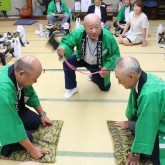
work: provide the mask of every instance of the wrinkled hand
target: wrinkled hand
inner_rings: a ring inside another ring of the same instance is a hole
[[[132,152],[129,152],[128,154],[128,158],[126,164],[127,165],[139,165],[140,155],[138,156],[134,156]]]
[[[116,120],[115,125],[121,128],[122,129],[128,129],[129,123],[129,121],[117,121]]]
[[[51,126],[52,125],[52,121],[45,115],[41,117],[41,122],[43,126]]]
[[[102,78],[106,77],[110,72],[108,68],[102,67],[100,71],[100,73],[99,73]]]
[[[55,15],[61,18],[65,17],[64,16],[64,14],[57,14]]]
[[[46,154],[48,154],[48,152],[44,151],[44,150],[37,147],[34,147],[32,151],[29,152],[30,156],[35,159],[40,159],[41,158]]]

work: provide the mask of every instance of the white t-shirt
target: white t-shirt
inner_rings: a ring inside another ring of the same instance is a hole
[[[56,8],[58,13],[61,13],[61,9],[60,2],[56,2]]]
[[[129,14],[127,22],[130,23],[130,28],[128,32],[127,33],[127,34],[136,35],[140,35],[142,34],[142,30],[143,28],[147,28],[148,26],[148,19],[146,15],[146,14],[143,13],[143,12],[137,17],[134,16],[134,12],[132,12],[134,11],[130,12],[130,14]]]
[[[129,13],[130,13],[130,5],[129,7],[125,7],[125,22],[127,22]]]
[[[91,65],[96,65],[97,63],[97,45],[98,39],[97,39],[94,41],[92,41],[87,35],[86,44],[86,53],[85,51],[84,61]]]
[[[99,7],[95,5],[95,14],[98,15],[98,16],[101,20],[101,14],[100,5]]]

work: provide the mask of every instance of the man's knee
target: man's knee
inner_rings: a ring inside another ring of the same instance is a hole
[[[34,130],[38,128],[41,122],[41,120],[38,114],[37,113],[33,119],[33,125],[31,125],[31,129]]]
[[[64,16],[64,20],[65,19],[69,20],[69,16],[70,18],[69,14],[65,14]]]
[[[48,20],[54,17],[55,16],[49,15],[47,15],[47,18]]]
[[[32,134],[28,131],[26,131],[28,139],[31,141],[29,142],[33,142],[33,138]]]
[[[29,115],[29,120],[25,122],[24,123],[25,129],[28,130],[34,130],[38,128],[41,122],[41,120],[38,114],[34,112],[30,112]]]
[[[101,91],[109,91],[110,87],[111,87],[111,83],[107,84],[109,85],[103,86],[99,86],[98,84],[98,88],[99,87]]]

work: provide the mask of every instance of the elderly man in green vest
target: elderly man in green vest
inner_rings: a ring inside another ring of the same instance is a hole
[[[150,158],[153,164],[154,165],[165,165],[165,82],[159,77],[155,75],[148,73],[144,72],[141,68],[139,62],[135,58],[131,57],[124,57],[120,58],[116,61],[115,75],[118,80],[119,84],[123,85],[126,89],[130,89],[130,94],[127,107],[125,113],[128,121],[119,121],[115,123],[115,124],[123,129],[129,128],[135,135],[135,137],[132,145],[131,150],[128,154],[128,157],[126,165],[136,165],[140,159],[142,159],[145,157]]]
[[[115,34],[117,38],[119,35],[118,33],[122,33],[122,29],[123,29],[125,24],[126,24],[127,19],[130,12],[133,11],[133,6],[131,4],[131,0],[124,0],[124,4],[119,11],[117,16],[116,19],[116,20],[113,25],[115,28]]]
[[[77,29],[71,33],[63,37],[58,48],[57,47],[57,52],[60,57],[64,57],[65,56],[68,62],[77,68],[78,67],[86,67],[91,73],[95,72],[99,72],[99,73],[91,75],[90,80],[98,86],[100,90],[104,91],[108,91],[111,87],[110,76],[110,72],[114,70],[116,58],[120,56],[119,48],[113,35],[110,31],[104,28],[101,28],[101,22],[99,17],[95,14],[88,14],[84,19],[84,26]],[[65,87],[67,90],[64,95],[64,97],[69,98],[78,91],[77,83],[76,79],[75,70],[71,70],[64,61],[63,65],[65,77]]]
[[[32,56],[24,56],[11,65],[11,64],[4,66],[0,69],[0,128],[0,151],[1,155],[8,157],[12,152],[19,150],[25,149],[34,159],[39,159],[44,155],[48,153],[40,148],[33,145],[33,139],[32,135],[30,131],[37,129],[40,123],[44,126],[52,125],[52,121],[50,121],[46,114],[41,105],[38,97],[35,91],[32,86],[32,84],[37,82],[38,77],[42,74],[42,68],[41,64],[38,59]],[[27,107],[33,107],[37,112],[32,111]]]

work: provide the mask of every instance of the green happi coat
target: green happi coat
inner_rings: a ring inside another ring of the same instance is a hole
[[[160,157],[161,165],[165,165],[165,82],[157,76],[147,73],[147,80],[145,84],[143,86],[136,103],[135,96],[135,91],[136,90],[132,89],[131,90],[127,107],[126,111],[126,115],[129,120],[137,120],[136,124],[135,133],[135,137],[134,141],[132,145],[131,151],[135,153],[140,153],[150,155],[152,154],[153,149],[156,136],[158,133],[159,141]]]
[[[17,88],[14,83],[10,78],[10,74],[13,74],[15,78],[14,71],[14,69],[13,65],[5,65],[7,66],[3,66],[0,70],[0,152],[1,150],[3,145],[5,145],[18,142],[27,138],[27,135],[23,124],[22,121],[18,115],[16,107],[17,97]],[[26,100],[26,105],[27,105],[31,107],[36,107],[40,105],[38,97],[32,86],[23,89],[24,93],[24,97]],[[9,68],[13,71],[14,72],[9,72]]]
[[[116,20],[120,22],[121,21],[125,21],[125,8],[127,7],[123,6],[119,11],[117,16],[116,19]],[[134,6],[130,5],[130,12],[133,11],[133,7]]]
[[[58,13],[56,7],[54,0],[53,0],[49,3],[47,13],[49,15],[51,15],[52,13],[57,14]],[[66,4],[63,0],[60,0],[60,5],[62,10],[61,13],[64,14],[69,14],[69,12],[68,8]]]
[[[105,67],[112,71],[114,70],[115,64],[116,59],[119,58],[120,54],[119,48],[117,43],[112,33],[108,30],[104,28],[102,28],[101,37],[99,36],[101,43],[100,48],[101,46],[101,53],[100,51],[101,57],[102,67]],[[85,56],[85,52],[86,46],[85,48],[86,42],[85,43],[86,37],[86,33],[84,29],[84,27],[82,27],[75,30],[69,34],[63,37],[62,38],[59,47],[63,47],[65,50],[65,54],[66,58],[70,57],[73,53],[75,54],[77,59],[81,59]],[[104,78],[104,82],[105,86],[110,83],[110,74]]]

